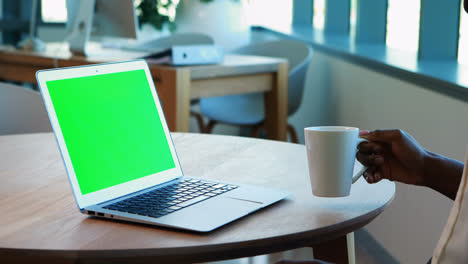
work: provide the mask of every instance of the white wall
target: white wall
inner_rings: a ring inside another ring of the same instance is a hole
[[[385,128],[401,128],[411,133],[423,146],[432,151],[463,161],[468,140],[468,103],[433,92],[419,86],[371,70],[316,51],[310,67],[303,101],[299,111],[290,119],[300,134],[303,141],[303,127],[315,125],[349,125],[371,130]],[[367,230],[397,259],[404,263],[426,263],[435,247],[449,213],[452,203],[448,198],[426,188],[398,184],[395,199],[389,208],[373,222],[367,226]]]

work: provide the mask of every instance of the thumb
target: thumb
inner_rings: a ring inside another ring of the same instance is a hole
[[[401,139],[402,136],[404,132],[398,129],[394,129],[390,130],[375,130],[368,133],[362,132],[361,130],[360,135],[360,137],[366,139],[370,141],[376,141],[380,142],[391,143]]]

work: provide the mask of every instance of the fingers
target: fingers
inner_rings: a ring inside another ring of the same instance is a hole
[[[383,179],[383,175],[382,171],[385,161],[384,155],[372,153],[367,153],[359,151],[356,155],[357,158],[360,163],[369,168],[365,171],[363,175],[367,182],[370,183],[376,183]]]
[[[375,183],[380,181],[383,177],[382,168],[385,162],[385,153],[388,153],[388,144],[379,142],[362,142],[358,147],[359,151],[357,152],[356,157],[360,163],[368,168],[363,175],[368,183]]]
[[[360,130],[359,132],[359,136],[362,136],[370,133],[370,131],[368,130]]]
[[[357,160],[362,164],[367,167],[376,166],[380,166],[384,164],[384,156],[381,154],[376,154],[372,152],[371,153],[367,153],[359,151],[356,155]]]
[[[369,167],[364,173],[363,175],[367,182],[371,184],[374,183],[376,183],[382,180],[383,179],[383,175],[381,171],[380,167]]]
[[[365,133],[365,131],[361,131],[360,133],[360,137],[366,139],[370,141],[374,141],[390,143],[397,141],[404,137],[405,133],[404,131],[397,129],[393,130],[375,130],[368,133]]]
[[[377,142],[363,142],[359,144],[358,147],[359,152],[371,154],[371,153],[378,154],[384,153],[384,152],[387,147],[385,144]]]
[[[364,172],[363,176],[368,183],[373,183],[374,181],[373,176],[375,168],[374,167],[370,167]]]

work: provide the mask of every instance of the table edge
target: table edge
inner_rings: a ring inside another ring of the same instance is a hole
[[[129,249],[115,250],[117,249],[101,250],[52,250],[30,249],[14,249],[0,248],[0,257],[17,261],[21,259],[25,260],[40,257],[45,261],[60,260],[105,261],[110,261],[118,263],[128,263],[131,259],[132,263],[146,262],[150,260],[179,263],[187,263],[211,261],[216,261],[267,254],[282,251],[303,247],[312,247],[317,244],[338,238],[365,226],[377,217],[390,205],[394,198],[394,193],[391,198],[382,206],[375,210],[340,223],[308,231],[280,236],[272,238],[265,238],[248,241],[211,245],[163,248]],[[331,235],[328,230],[332,228],[335,229]]]

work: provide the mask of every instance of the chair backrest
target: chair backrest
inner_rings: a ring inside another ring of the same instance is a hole
[[[39,92],[33,91],[20,86],[4,83],[0,83],[0,135],[7,134],[33,133],[40,132],[51,132],[52,130],[47,113],[44,106],[42,98]]]
[[[208,44],[214,44],[214,41],[212,37],[208,35],[200,33],[175,33],[177,34],[172,34],[168,36],[162,37],[148,41],[141,46],[143,48],[156,48],[167,49],[174,45],[185,45]]]
[[[290,115],[297,111],[302,99],[307,69],[312,57],[313,51],[306,43],[298,41],[285,39],[283,40],[278,40],[256,43],[238,48],[232,51],[232,53],[239,54],[254,55],[274,57],[278,57],[288,59],[289,65],[289,82],[288,105],[288,114]]]

